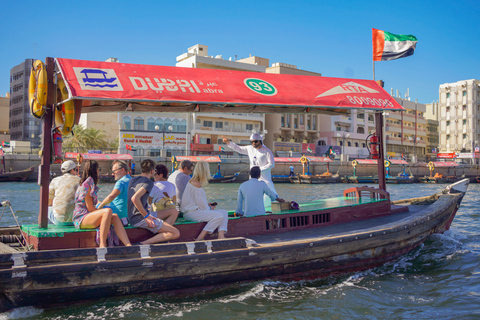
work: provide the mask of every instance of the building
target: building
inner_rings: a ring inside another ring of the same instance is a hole
[[[265,116],[260,114],[230,113],[232,114],[220,113],[201,114],[191,113],[187,115],[187,123],[192,123],[188,129],[190,133],[189,139],[191,142],[191,151],[204,152],[218,151],[219,146],[223,144],[222,136],[225,136],[238,144],[249,144],[249,138],[253,130],[260,132],[265,131]],[[202,68],[258,72],[264,73],[268,66],[269,60],[264,58],[252,56],[247,58],[234,61],[230,58],[229,60],[224,60],[221,55],[213,56],[208,56],[208,46],[198,44],[188,48],[187,52],[177,57],[176,67]]]
[[[8,92],[5,97],[0,96],[0,143],[3,141],[10,142],[9,125],[9,116],[10,110],[9,103],[10,101]]]
[[[436,103],[435,101],[429,104],[426,104],[426,110],[425,117],[427,120],[427,143],[425,152],[427,161],[432,161],[436,160],[436,156],[439,151],[439,117],[438,100]]]
[[[443,153],[468,153],[473,157],[480,140],[480,93],[479,80],[472,79],[459,81],[452,83],[447,83],[439,85],[439,99],[438,106],[439,110],[440,134],[440,151]]]
[[[41,120],[36,118],[31,115],[28,97],[28,90],[29,80],[33,59],[27,59],[23,62],[10,70],[10,110],[9,131],[11,140],[24,141],[29,141],[32,147],[39,147],[41,143],[41,139],[40,137],[42,128],[41,124]]]
[[[188,148],[186,135],[187,123],[186,114],[178,113],[124,112],[117,114],[121,128],[119,137],[119,153],[128,153],[138,156],[143,156],[156,157],[160,156],[164,157],[183,154]],[[131,147],[129,151],[127,145]]]
[[[395,100],[407,110],[400,112],[389,112],[385,117],[386,146],[388,155],[393,158],[400,158],[402,155],[414,162],[421,160],[425,160],[425,152],[427,137],[426,128],[427,130],[427,122],[424,116],[426,109],[425,105],[417,102],[417,100],[413,101],[406,99],[395,97]]]

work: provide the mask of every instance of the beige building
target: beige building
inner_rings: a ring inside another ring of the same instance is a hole
[[[187,123],[191,124],[187,130],[191,133],[188,138],[192,143],[192,150],[197,151],[208,151],[203,145],[207,144],[212,146],[212,151],[219,151],[219,145],[223,144],[222,136],[225,136],[236,143],[245,144],[249,144],[249,138],[253,130],[261,132],[265,131],[265,116],[260,114],[229,113],[191,113],[187,115]],[[252,56],[247,58],[235,61],[230,60],[224,60],[222,56],[218,55],[214,57],[208,55],[208,46],[198,44],[188,48],[187,52],[177,57],[176,67],[202,68],[259,72],[264,73],[269,64],[269,60],[264,58]]]
[[[7,92],[5,97],[0,96],[0,145],[2,141],[10,142],[9,127],[9,115],[10,111],[9,104],[9,92],[8,94]]]
[[[389,156],[399,158],[402,154],[409,158],[409,160],[414,159],[425,160],[425,152],[427,137],[426,128],[427,130],[427,122],[424,116],[426,110],[426,106],[416,101],[395,97],[395,100],[407,110],[400,112],[389,112],[385,117],[385,127],[387,147],[387,152]]]
[[[440,152],[453,152],[460,153],[465,152],[474,153],[475,147],[479,146],[480,136],[480,91],[479,80],[472,79],[470,80],[464,80],[452,83],[446,83],[439,86],[439,100],[438,104],[440,120]]]

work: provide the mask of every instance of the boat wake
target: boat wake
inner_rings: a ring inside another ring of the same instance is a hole
[[[0,320],[20,319],[29,318],[36,319],[40,315],[43,313],[43,309],[41,309],[33,307],[23,307],[21,308],[17,308],[12,310],[8,312],[2,313],[0,315]]]

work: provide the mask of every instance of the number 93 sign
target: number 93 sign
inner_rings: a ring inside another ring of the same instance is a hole
[[[272,96],[277,94],[277,89],[271,84],[263,80],[259,79],[252,78],[248,78],[244,80],[245,85],[251,90],[257,93],[268,96]]]

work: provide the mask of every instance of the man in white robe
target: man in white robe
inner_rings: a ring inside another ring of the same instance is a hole
[[[273,154],[270,149],[263,145],[263,139],[261,135],[257,133],[255,133],[250,136],[251,146],[239,146],[234,143],[225,137],[223,137],[223,142],[227,144],[227,146],[238,153],[248,155],[250,162],[250,168],[256,166],[260,167],[261,171],[261,177],[257,180],[264,181],[271,190],[277,195],[271,176],[271,170],[275,165],[274,158]],[[268,195],[264,195],[264,201],[265,207],[271,207],[271,200]]]

